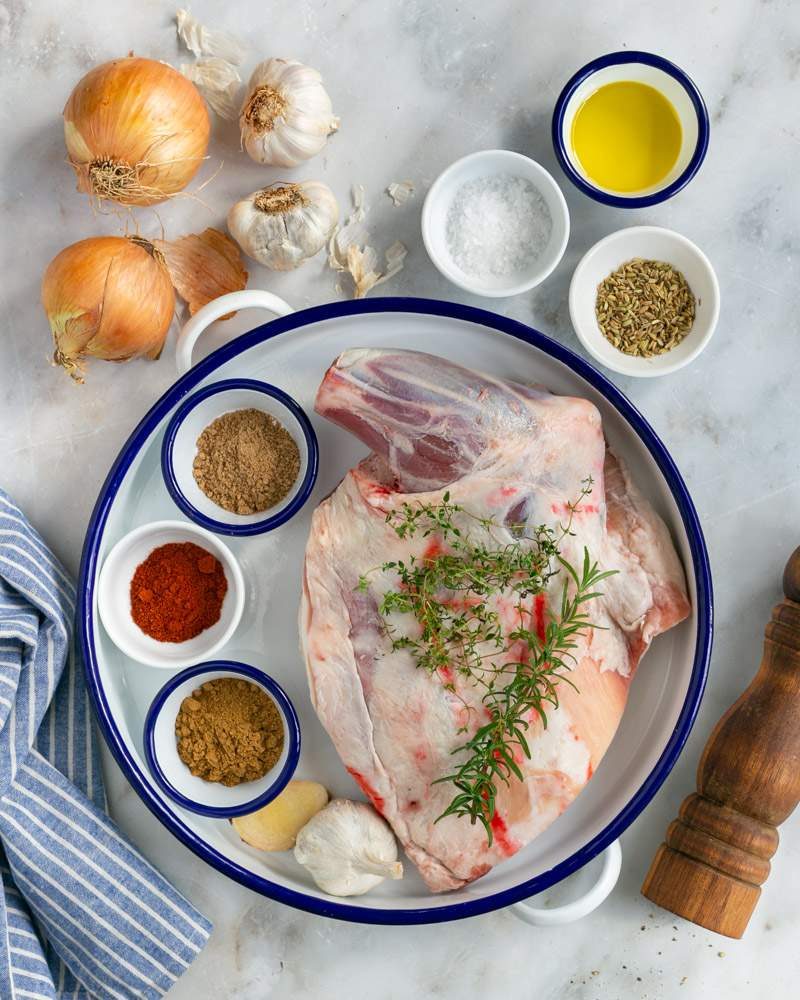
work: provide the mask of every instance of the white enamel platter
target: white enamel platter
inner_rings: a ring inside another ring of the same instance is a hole
[[[217,869],[264,895],[322,915],[365,922],[399,924],[456,919],[496,909],[539,892],[578,869],[615,839],[638,815],[667,776],[690,731],[704,688],[712,637],[712,594],[707,554],[694,508],[681,478],[662,443],[625,397],[585,361],[531,328],[482,310],[431,300],[380,298],[313,308],[274,320],[218,350],[185,374],[148,413],[126,443],[101,492],[87,533],[81,569],[78,627],[90,687],[101,729],[114,755],[143,801],[180,840]],[[105,556],[121,535],[146,522],[181,517],[161,478],[160,449],[167,419],[188,393],[218,380],[245,377],[274,383],[295,398],[311,417],[320,445],[320,474],[309,502],[293,519],[272,532],[248,538],[226,538],[245,575],[247,600],[239,627],[218,656],[251,664],[274,676],[295,704],[301,724],[302,752],[296,776],[320,781],[335,795],[364,798],[338,759],[310,704],[296,628],[303,556],[312,510],[366,452],[356,439],[313,414],[314,394],[329,364],[343,349],[362,346],[419,349],[444,356],[474,369],[545,385],[554,392],[589,398],[600,408],[608,442],[627,462],[637,483],[668,523],[685,568],[694,612],[688,621],[657,639],[638,670],[619,730],[600,767],[582,794],[542,836],[472,885],[450,894],[431,895],[409,862],[402,882],[386,882],[366,896],[341,901],[322,894],[291,853],[265,854],[244,845],[228,822],[189,814],[166,798],[150,776],[142,754],[142,728],[151,699],[170,674],[130,660],[115,647],[99,623],[96,606],[97,576]]]

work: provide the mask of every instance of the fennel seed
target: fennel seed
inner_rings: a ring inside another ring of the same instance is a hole
[[[651,357],[665,353],[678,345],[691,330],[695,318],[696,300],[683,274],[666,262],[635,258],[623,264],[603,280],[598,287],[595,310],[600,329],[606,339],[621,352],[634,356]]]

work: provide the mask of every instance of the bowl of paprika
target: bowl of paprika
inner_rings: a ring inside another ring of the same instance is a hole
[[[205,529],[184,521],[159,521],[139,526],[117,542],[105,559],[98,582],[98,612],[104,628],[117,647],[132,659],[150,666],[172,669],[188,666],[210,657],[228,642],[238,625],[244,607],[245,587],[243,575],[234,555],[224,543]]]

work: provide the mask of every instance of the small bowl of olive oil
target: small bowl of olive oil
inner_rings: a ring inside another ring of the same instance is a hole
[[[552,135],[556,154],[565,173],[581,191],[598,201],[616,207],[637,208],[650,206],[671,198],[694,177],[706,154],[709,138],[709,118],[702,96],[693,81],[677,66],[660,56],[639,51],[610,53],[587,64],[570,79],[557,99],[552,122]]]

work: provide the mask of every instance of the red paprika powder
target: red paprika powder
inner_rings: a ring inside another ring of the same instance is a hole
[[[166,544],[154,549],[135,571],[130,589],[132,619],[147,635],[160,642],[182,642],[195,637],[218,621],[227,589],[227,580],[221,563],[216,557],[201,547],[191,542]]]

